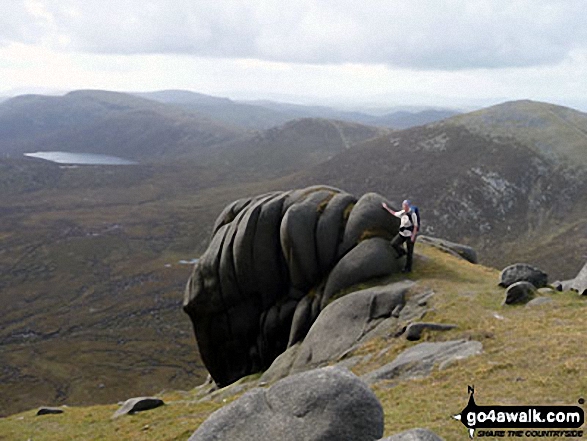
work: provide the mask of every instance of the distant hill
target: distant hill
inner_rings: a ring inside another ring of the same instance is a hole
[[[573,109],[547,103],[525,100],[505,103],[456,117],[448,121],[451,125],[464,127],[468,130],[490,139],[512,139],[530,148],[542,156],[558,162],[587,166],[587,114]]]
[[[250,101],[249,103],[279,112],[286,113],[294,117],[299,118],[309,117],[333,119],[396,129],[403,129],[442,120],[460,114],[457,111],[448,109],[432,109],[416,111],[409,111],[401,110],[389,112],[382,115],[376,115],[368,113],[356,111],[344,111],[329,107],[323,106],[312,106],[300,105],[261,100],[259,101]]]
[[[439,121],[452,117],[459,114],[459,112],[447,109],[441,110],[430,109],[415,112],[401,111],[393,112],[373,119],[369,122],[375,125],[388,127],[396,129],[404,129]]]
[[[360,144],[292,178],[292,186],[319,183],[334,185],[356,194],[375,190],[398,202],[409,196],[420,207],[427,231],[432,234],[471,244],[479,249],[486,262],[498,267],[515,259],[524,259],[543,266],[555,277],[569,277],[577,272],[587,258],[587,144],[581,124],[586,115],[571,109],[530,102],[510,103],[425,126],[397,132]],[[504,115],[516,115],[514,121]]]
[[[304,118],[287,122],[283,125],[255,133],[250,136],[230,142],[209,151],[206,157],[212,163],[219,162],[226,166],[245,171],[250,175],[260,178],[278,177],[307,168],[330,158],[350,148],[356,144],[390,132],[384,129],[355,123],[317,118]]]
[[[227,126],[200,115],[153,101],[121,93],[98,91],[76,91],[57,97],[30,95],[13,98],[0,104],[0,153],[16,154],[39,150],[46,151],[64,151],[108,154],[133,159],[159,159],[168,156],[189,156],[212,145],[232,140],[244,134],[243,130]]]
[[[287,121],[298,117],[298,115],[264,107],[258,105],[236,102],[227,98],[220,98],[193,92],[178,90],[168,90],[164,91],[134,94],[137,96],[163,103],[170,104],[191,112],[197,112],[208,117],[221,122],[246,128],[262,130],[283,124]]]

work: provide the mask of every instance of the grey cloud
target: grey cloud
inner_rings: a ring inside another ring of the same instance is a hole
[[[0,34],[0,45],[12,41],[53,41],[63,49],[84,52],[120,54],[169,53],[228,58],[246,58],[299,63],[378,63],[413,69],[443,69],[492,68],[554,64],[562,60],[574,49],[587,49],[587,33],[582,23],[587,7],[582,0],[555,1],[551,0],[455,0],[439,2],[432,0],[378,0],[359,2],[352,0],[299,0],[291,3],[278,0],[243,1],[239,0],[177,0],[173,1],[155,0],[88,0],[82,3],[74,0],[25,0],[14,7],[14,20]],[[0,18],[0,25],[5,24],[7,18]]]

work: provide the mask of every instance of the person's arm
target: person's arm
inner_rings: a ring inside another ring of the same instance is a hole
[[[393,210],[384,202],[382,204],[383,208],[389,212],[391,214],[397,217],[399,212],[397,212]]]

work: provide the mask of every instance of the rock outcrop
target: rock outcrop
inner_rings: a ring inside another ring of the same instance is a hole
[[[335,298],[357,285],[379,277],[388,276],[403,267],[388,242],[399,230],[399,220],[382,209],[382,202],[390,203],[377,194],[369,193],[359,199],[336,188],[317,186],[293,191],[268,193],[254,198],[238,200],[226,207],[215,222],[211,244],[195,266],[186,288],[184,309],[192,321],[201,357],[212,377],[219,386],[225,386],[247,375],[267,369],[280,354],[303,339],[322,310]]]
[[[586,263],[575,278],[569,282],[568,287],[570,290],[575,291],[579,293],[579,295],[587,295],[587,263]]]
[[[439,342],[427,342],[416,345],[407,349],[403,352],[392,362],[374,371],[367,374],[362,377],[367,383],[372,383],[383,380],[415,378],[425,376],[430,374],[436,365],[441,368],[449,363],[481,353],[482,349],[482,345],[479,341],[456,340],[455,341]]]
[[[344,366],[352,366],[352,360],[344,358],[364,343],[376,337],[388,338],[401,336],[405,334],[406,323],[421,319],[427,313],[427,300],[433,295],[432,291],[420,288],[416,282],[402,281],[355,291],[332,302],[319,315],[304,340],[290,347],[276,359],[267,371],[261,377],[261,382],[272,382],[289,375],[334,362]]]
[[[290,376],[276,383],[268,389],[254,388],[235,401],[212,414],[196,431],[188,440],[193,441],[204,441],[239,440],[243,441],[272,440],[294,441],[303,439],[308,441],[329,440],[349,441],[360,440],[377,440],[382,437],[384,428],[384,415],[380,402],[366,384],[348,370],[332,367],[328,367]]]
[[[420,235],[417,240],[425,243],[452,255],[456,257],[459,257],[473,264],[478,264],[478,257],[476,251],[472,247],[433,237]]]

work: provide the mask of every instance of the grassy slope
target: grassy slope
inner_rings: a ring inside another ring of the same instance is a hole
[[[431,287],[437,294],[429,301],[431,310],[425,318],[429,321],[458,324],[457,329],[444,333],[425,334],[424,340],[434,341],[464,338],[476,339],[483,343],[484,351],[481,355],[454,363],[426,378],[397,382],[378,383],[373,389],[384,406],[386,435],[414,427],[429,427],[447,440],[466,439],[465,429],[461,424],[451,419],[451,415],[461,411],[467,400],[467,385],[475,385],[477,404],[523,405],[576,404],[578,398],[587,396],[587,355],[584,350],[584,335],[587,307],[587,300],[569,292],[550,294],[553,302],[544,307],[501,307],[504,291],[496,286],[498,271],[485,267],[472,265],[429,247],[419,245],[416,250],[421,256],[411,277],[423,286]],[[202,421],[222,403],[213,402],[195,403],[197,391],[186,392],[164,392],[160,394],[169,405],[146,413],[114,420],[108,418],[117,409],[115,405],[69,408],[63,416],[34,417],[34,410],[0,419],[0,440],[25,439],[32,437],[35,441],[87,439],[148,440],[186,440]],[[374,354],[369,362],[352,368],[358,375],[367,372],[393,360],[402,350],[415,344],[402,339],[381,338],[367,342],[355,354]]]

